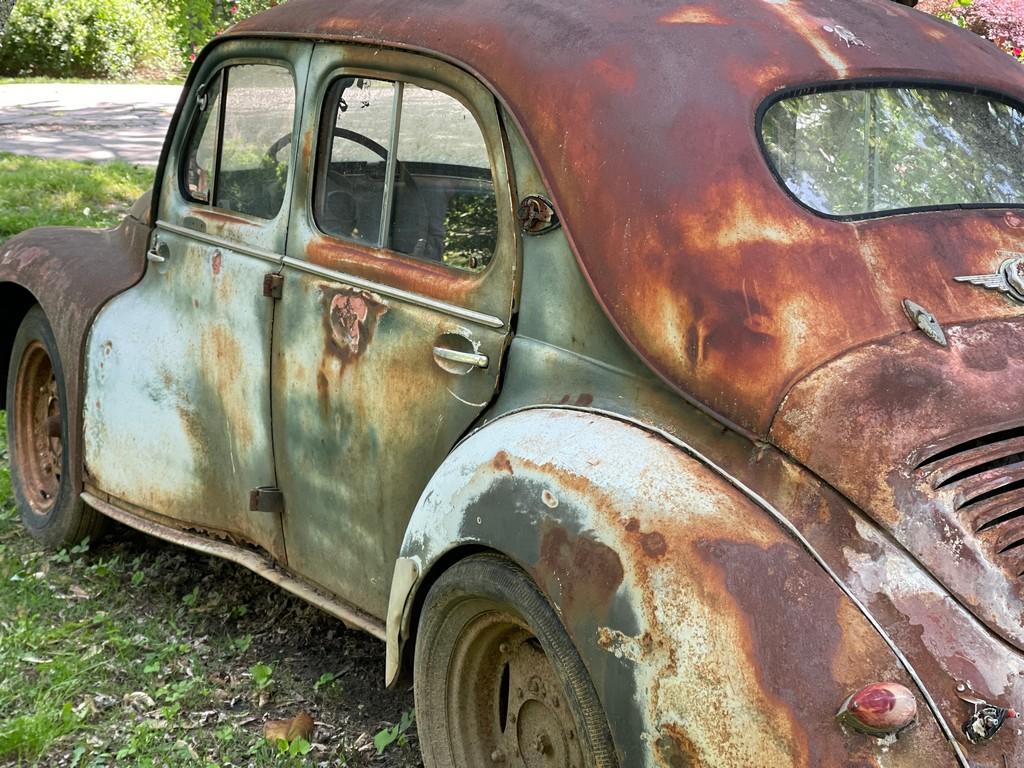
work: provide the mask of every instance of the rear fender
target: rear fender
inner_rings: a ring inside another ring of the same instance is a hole
[[[398,677],[403,643],[411,647],[419,606],[436,575],[463,552],[484,549],[503,553],[523,567],[553,604],[582,657],[604,707],[624,766],[837,764],[845,754],[855,763],[897,765],[950,764],[951,751],[926,706],[920,705],[922,725],[892,745],[840,729],[833,717],[846,696],[868,683],[893,679],[914,689],[914,682],[882,636],[798,540],[745,494],[664,437],[607,415],[584,411],[540,408],[508,415],[479,430],[457,447],[426,489],[411,519],[398,563],[388,627],[388,681]]]

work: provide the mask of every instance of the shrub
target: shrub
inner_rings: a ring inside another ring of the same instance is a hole
[[[1019,60],[1024,60],[1024,0],[928,0],[920,7],[963,27],[968,28],[995,43]]]
[[[278,0],[172,0],[168,5],[168,22],[173,28],[177,47],[185,67],[195,58],[199,50],[210,40],[236,22],[274,6],[278,4]]]
[[[19,0],[14,8],[0,43],[0,73],[12,75],[34,75],[68,77],[125,78],[138,73],[160,76],[169,74],[176,69],[173,52],[174,40],[166,25],[163,12],[146,0]]]

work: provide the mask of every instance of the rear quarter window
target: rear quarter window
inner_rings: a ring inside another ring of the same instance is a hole
[[[864,87],[840,90],[824,90],[782,98],[766,109],[761,122],[761,136],[770,164],[786,188],[805,205],[821,213],[839,217],[867,216],[903,210],[939,207],[1024,205],[1024,112],[1004,100],[978,93],[927,87]]]

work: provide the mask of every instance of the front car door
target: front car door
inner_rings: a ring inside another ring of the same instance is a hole
[[[311,149],[299,162],[282,291],[274,328],[272,394],[278,479],[286,504],[284,527],[290,562],[294,570],[376,617],[385,615],[392,569],[414,505],[434,470],[495,395],[512,319],[519,251],[504,138],[493,96],[464,72],[425,57],[356,47],[318,44],[313,53],[301,143]]]
[[[295,150],[291,138],[299,124],[296,105],[301,104],[311,44],[235,41],[216,47],[204,60],[185,105],[166,162],[147,270],[140,283],[111,302],[98,316],[89,340],[85,424],[86,480],[91,487],[141,511],[155,513],[264,549],[282,561],[285,556],[280,514],[249,510],[250,490],[275,483],[270,414],[270,356],[274,301],[262,295],[266,274],[282,269]]]

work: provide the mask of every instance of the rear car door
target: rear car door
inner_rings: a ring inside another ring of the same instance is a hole
[[[505,143],[493,96],[466,73],[422,56],[358,47],[317,45],[312,60],[301,144],[312,149],[300,159],[281,294],[274,330],[272,390],[278,481],[285,498],[285,535],[292,569],[377,617],[385,615],[391,572],[413,507],[434,470],[495,395],[513,314],[519,253]]]
[[[279,511],[250,511],[250,490],[275,484],[270,415],[270,350],[275,302],[264,295],[265,276],[282,268],[296,149],[293,144],[312,45],[232,40],[215,48],[201,65],[169,149],[145,276],[139,284],[110,303],[99,315],[89,340],[85,432],[87,484],[121,502],[262,548],[283,561],[285,555]]]

